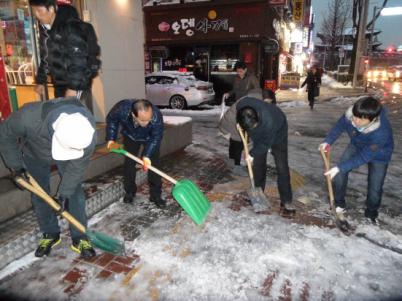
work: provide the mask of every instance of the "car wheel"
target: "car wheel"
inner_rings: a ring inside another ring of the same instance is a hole
[[[187,105],[186,100],[183,96],[179,95],[175,95],[173,96],[172,96],[169,103],[170,103],[170,107],[173,109],[177,109],[181,110],[186,109]]]

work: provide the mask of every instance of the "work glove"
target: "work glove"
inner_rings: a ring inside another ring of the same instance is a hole
[[[53,199],[60,205],[61,209],[57,212],[60,213],[64,211],[68,211],[69,209],[69,198],[62,196],[57,196]]]
[[[319,146],[318,150],[321,151],[321,148],[322,150],[323,148],[324,152],[329,152],[330,150],[330,144],[329,144],[325,142],[323,144],[322,142]]]
[[[151,166],[151,160],[147,157],[142,157],[143,165],[143,167],[142,167],[144,171],[148,171],[149,166]]]
[[[338,167],[334,167],[332,168],[323,174],[326,176],[330,176],[332,180],[339,172],[340,171]]]
[[[107,143],[107,149],[109,150],[116,149],[120,149],[122,147],[121,144],[118,143],[112,140],[109,140]]]
[[[245,159],[245,160],[251,164],[252,166],[254,158],[252,156],[248,155],[247,155]]]
[[[17,170],[12,170],[11,173],[11,177],[12,177],[14,182],[18,189],[22,190],[26,190],[25,189],[22,185],[21,187],[16,180],[17,178],[21,178],[24,180],[29,183],[29,176],[27,171],[25,168],[21,168]]]

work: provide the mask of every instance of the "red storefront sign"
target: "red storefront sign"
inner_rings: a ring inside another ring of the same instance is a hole
[[[277,81],[275,80],[265,80],[264,83],[264,89],[269,89],[273,91],[276,91],[277,89]]]
[[[5,69],[4,60],[2,56],[0,56],[0,122],[4,121],[10,114],[11,113],[11,109],[9,96]]]

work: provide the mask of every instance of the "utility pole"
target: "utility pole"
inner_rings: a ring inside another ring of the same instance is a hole
[[[354,72],[353,77],[353,87],[354,89],[357,85],[357,79],[360,68],[362,57],[365,50],[365,40],[366,32],[367,18],[368,12],[369,0],[362,0],[363,2],[362,10],[361,12],[359,26],[359,31],[357,47],[356,55]]]
[[[375,24],[375,18],[377,10],[377,6],[374,6],[373,9],[373,15],[371,31],[370,42],[369,52],[368,52],[372,57],[373,51],[374,38]]]

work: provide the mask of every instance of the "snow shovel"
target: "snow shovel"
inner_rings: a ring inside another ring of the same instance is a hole
[[[172,192],[174,198],[197,225],[202,224],[205,220],[210,210],[211,205],[206,197],[192,181],[188,179],[179,180],[179,182],[151,165],[149,169],[174,184]],[[131,159],[142,165],[144,164],[142,160],[128,152],[121,147],[111,149],[111,151],[126,156]]]
[[[329,174],[326,176],[328,189],[329,194],[330,208],[334,218],[335,218],[335,224],[341,231],[347,235],[351,234],[353,230],[351,226],[347,221],[343,215],[341,216],[336,213],[336,208],[334,199],[334,195],[332,183],[332,180]],[[329,152],[325,152],[322,148],[320,151],[324,162],[326,172],[330,170],[330,156]]]
[[[224,116],[226,103],[225,102],[227,98],[226,99],[225,95],[222,96],[221,107],[221,112],[219,120],[222,120],[223,116]]]
[[[270,209],[269,202],[266,196],[262,190],[261,187],[255,187],[254,178],[254,176],[251,163],[247,160],[246,159],[248,170],[249,176],[251,184],[251,187],[248,193],[251,203],[256,213],[268,210]],[[237,130],[238,130],[244,146],[244,150],[247,158],[249,154],[247,139],[248,138],[244,135],[248,135],[243,132],[243,130],[238,123],[237,126]]]
[[[78,230],[86,235],[92,244],[96,247],[106,252],[111,253],[115,255],[120,255],[124,253],[124,243],[121,242],[104,234],[97,232],[90,231],[87,229],[68,212],[66,211],[61,211],[60,213],[61,207],[59,203],[58,203],[43,190],[33,177],[29,175],[29,182],[20,177],[16,179],[16,182],[23,187],[36,195],[42,199],[50,206]]]

